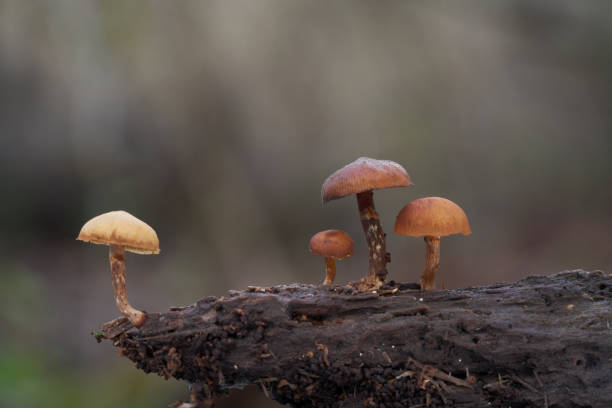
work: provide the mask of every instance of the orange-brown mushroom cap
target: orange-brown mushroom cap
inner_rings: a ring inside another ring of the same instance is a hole
[[[329,176],[323,184],[321,193],[323,202],[344,197],[348,195],[355,194],[376,189],[410,186],[412,183],[406,170],[400,165],[392,161],[384,160],[379,160],[366,157],[360,157],[360,158],[338,170]]]
[[[129,251],[142,254],[156,254],[160,252],[159,245],[159,241],[156,232],[147,224],[130,214],[124,211],[112,211],[95,217],[88,221],[82,228],[76,240],[80,240],[97,244],[114,245],[120,246]]]
[[[318,233],[313,236],[310,241],[310,250],[311,252],[320,256],[341,260],[348,257],[352,256],[354,245],[353,241],[347,233],[339,230],[326,230]]]
[[[469,224],[468,219],[464,211],[455,203],[447,199],[439,197],[427,197],[412,201],[401,209],[397,217],[395,225],[395,233],[400,235],[417,236],[446,236],[460,233],[466,235],[472,234]]]

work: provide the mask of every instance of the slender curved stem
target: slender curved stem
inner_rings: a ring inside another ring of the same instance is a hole
[[[326,269],[326,276],[323,285],[329,285],[333,283],[335,278],[336,272],[336,263],[334,259],[329,257],[325,257]]]
[[[421,280],[421,290],[430,290],[435,289],[435,276],[439,267],[440,259],[440,237],[429,236],[425,236],[424,239],[426,246],[426,257],[425,268]]]
[[[111,245],[109,249],[109,258],[111,266],[113,289],[116,303],[121,313],[136,327],[142,326],[146,320],[146,313],[145,313],[134,308],[129,304],[126,291],[125,252],[122,246]]]

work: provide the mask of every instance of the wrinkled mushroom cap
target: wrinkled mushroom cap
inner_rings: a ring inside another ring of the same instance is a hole
[[[395,233],[400,235],[417,236],[446,236],[460,233],[466,235],[471,234],[468,219],[464,211],[456,204],[448,199],[437,197],[428,197],[415,200],[403,207],[397,217],[395,225]]]
[[[353,241],[347,233],[339,230],[326,230],[318,233],[313,236],[310,241],[310,250],[311,252],[320,256],[327,257],[339,260],[352,256],[354,246]]]
[[[410,177],[405,169],[400,165],[392,161],[384,160],[378,160],[366,157],[362,157],[338,170],[328,177],[323,184],[321,193],[323,202],[344,197],[348,195],[355,194],[371,190],[396,187],[404,187],[412,185]]]
[[[156,232],[147,224],[130,214],[124,211],[112,211],[95,217],[88,221],[82,228],[77,239],[83,241],[98,244],[122,246],[125,250],[141,254],[156,254],[160,252],[159,245],[159,241]]]

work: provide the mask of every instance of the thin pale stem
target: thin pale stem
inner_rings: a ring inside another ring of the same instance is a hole
[[[390,260],[390,254],[386,252],[385,234],[382,227],[378,214],[375,209],[372,190],[357,194],[357,199],[362,227],[364,231],[369,250],[369,261],[368,278],[383,281],[387,274],[386,265]]]
[[[435,289],[435,276],[439,267],[440,259],[440,237],[429,236],[425,236],[424,239],[426,246],[426,255],[425,268],[421,280],[421,290],[430,290]]]
[[[336,272],[336,263],[334,259],[329,257],[325,257],[326,271],[326,276],[323,285],[329,285],[333,283],[335,278]]]
[[[136,327],[142,326],[146,320],[146,313],[145,313],[134,308],[128,303],[126,288],[126,281],[125,252],[122,246],[111,245],[109,249],[109,256],[111,267],[113,288],[116,303],[121,313]]]

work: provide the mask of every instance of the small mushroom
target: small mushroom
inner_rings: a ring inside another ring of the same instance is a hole
[[[326,265],[326,276],[323,285],[329,285],[333,283],[336,273],[336,269],[335,260],[341,260],[346,258],[352,256],[354,244],[353,241],[347,233],[339,230],[326,230],[318,233],[313,236],[310,241],[310,251],[315,254],[324,257]]]
[[[428,290],[435,289],[435,274],[439,267],[440,257],[440,237],[455,234],[469,235],[471,232],[467,216],[463,210],[456,204],[448,199],[437,197],[428,197],[415,200],[403,207],[397,217],[395,225],[395,233],[400,235],[415,236],[423,236],[426,244],[426,264],[421,280],[421,290]]]
[[[378,189],[397,187],[406,187],[413,184],[406,170],[400,165],[392,161],[361,157],[330,175],[322,185],[322,199],[323,203],[349,195],[356,194],[362,227],[364,231],[369,249],[369,266],[367,279],[372,283],[383,281],[387,273],[386,265],[390,260],[390,255],[386,251],[385,235],[378,214],[375,209],[373,197],[373,190]]]
[[[77,240],[98,244],[109,245],[109,257],[111,266],[113,287],[116,303],[121,313],[136,327],[142,326],[146,320],[146,313],[133,308],[128,301],[126,291],[125,268],[125,250],[141,254],[156,254],[160,253],[158,236],[150,226],[125,211],[112,211],[93,218],[82,227]]]

